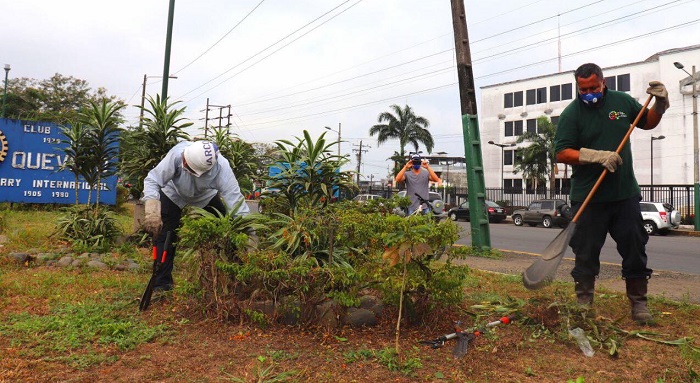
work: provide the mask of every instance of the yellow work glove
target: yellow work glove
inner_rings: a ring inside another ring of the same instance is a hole
[[[668,93],[665,87],[661,82],[657,81],[651,81],[647,90],[646,93],[655,96],[655,102],[652,108],[656,113],[661,115],[669,108],[670,104],[668,100]]]
[[[161,210],[161,201],[153,199],[149,199],[145,201],[145,219],[143,225],[144,230],[154,236],[158,235],[162,227]]]
[[[583,164],[587,164],[596,163],[600,164],[604,167],[610,172],[615,172],[618,166],[622,164],[622,159],[616,152],[612,151],[595,150],[586,148],[581,148],[579,152],[579,162]]]

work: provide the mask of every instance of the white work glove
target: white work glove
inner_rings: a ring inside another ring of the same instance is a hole
[[[661,82],[657,81],[651,81],[647,90],[646,93],[655,96],[655,102],[652,108],[657,114],[661,115],[669,108],[670,104],[668,100],[668,93],[665,87]]]
[[[622,164],[622,159],[616,152],[612,151],[608,151],[596,150],[585,148],[581,148],[579,154],[579,162],[583,164],[587,164],[596,163],[600,164],[604,167],[610,172],[615,172],[617,166]]]
[[[143,225],[144,230],[154,236],[158,235],[162,227],[161,210],[161,201],[154,199],[149,199],[145,201],[145,219]]]

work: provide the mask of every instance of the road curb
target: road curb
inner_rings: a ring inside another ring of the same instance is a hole
[[[668,231],[668,235],[681,236],[683,236],[700,237],[700,231],[695,231],[691,229],[681,228],[680,229],[670,230]],[[512,220],[513,219],[509,216],[504,219],[503,223],[508,223],[513,224]],[[691,227],[693,226],[688,225]]]

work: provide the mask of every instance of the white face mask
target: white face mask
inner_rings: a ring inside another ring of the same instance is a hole
[[[195,177],[199,177],[186,163],[186,162],[183,157],[182,166],[183,170]]]

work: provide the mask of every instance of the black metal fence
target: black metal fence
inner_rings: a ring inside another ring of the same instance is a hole
[[[694,190],[693,185],[654,185],[652,189],[651,185],[640,185],[642,200],[668,203],[672,205],[681,213],[682,223],[688,224],[692,223],[693,213]],[[546,198],[555,198],[564,200],[570,204],[568,188],[557,189],[552,195],[545,187],[537,189],[491,188],[486,188],[486,199],[494,201],[506,207],[522,207],[527,206],[534,200]],[[447,188],[439,188],[432,190],[441,194],[447,206],[459,205],[468,199],[468,188]],[[388,199],[393,196],[400,190],[385,186],[362,186],[360,193],[375,194]]]

